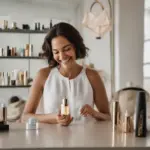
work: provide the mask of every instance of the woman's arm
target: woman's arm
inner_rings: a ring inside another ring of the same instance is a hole
[[[43,88],[48,75],[50,71],[50,68],[44,68],[42,69],[38,72],[36,77],[33,82],[29,96],[29,98],[27,102],[26,103],[22,117],[22,119],[21,119],[23,122],[27,120],[29,119],[27,118],[33,117],[37,119],[38,119],[39,122],[48,123],[57,123],[57,114],[35,114],[37,108],[40,101],[41,97],[43,93]]]
[[[87,69],[87,75],[90,82],[92,86],[94,94],[94,101],[96,106],[98,110],[99,111],[94,111],[93,116],[95,118],[98,120],[109,120],[111,119],[110,115],[109,104],[105,88],[103,83],[100,77],[100,76],[97,71],[91,69]]]

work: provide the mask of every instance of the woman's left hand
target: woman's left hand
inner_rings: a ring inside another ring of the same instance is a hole
[[[86,117],[86,116],[90,115],[94,117],[96,113],[96,111],[89,105],[87,104],[83,106],[80,111],[81,114]]]

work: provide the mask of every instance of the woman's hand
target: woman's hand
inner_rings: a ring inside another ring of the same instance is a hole
[[[109,114],[105,114],[100,112],[98,112],[91,107],[91,106],[87,104],[85,105],[84,105],[80,111],[83,116],[87,117],[89,115],[93,117],[97,120],[110,120],[111,118]]]
[[[81,114],[86,117],[86,116],[91,115],[93,117],[95,117],[96,111],[89,105],[87,104],[83,106],[80,111]]]
[[[61,115],[60,112],[57,116],[57,120],[58,124],[61,124],[63,126],[68,126],[72,121],[73,119],[74,118],[69,115]]]

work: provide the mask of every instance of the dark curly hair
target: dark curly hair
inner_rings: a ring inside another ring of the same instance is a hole
[[[69,42],[73,44],[76,50],[76,59],[80,59],[84,58],[88,55],[87,52],[89,50],[85,45],[83,41],[83,39],[78,31],[71,25],[67,23],[61,22],[62,23],[55,24],[50,30],[46,36],[44,40],[44,42],[42,46],[42,50],[44,51],[43,55],[48,59],[48,64],[52,67],[56,67],[58,64],[54,59],[53,57],[51,41],[52,41],[52,39],[58,36],[62,36],[66,38]]]

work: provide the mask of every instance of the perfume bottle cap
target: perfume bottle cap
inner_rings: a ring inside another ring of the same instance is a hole
[[[62,104],[66,106],[68,105],[68,101],[67,98],[63,98],[62,100]]]

